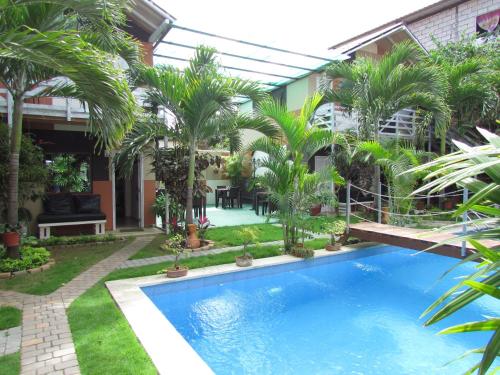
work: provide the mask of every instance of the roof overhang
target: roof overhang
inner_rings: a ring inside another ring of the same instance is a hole
[[[134,6],[129,13],[130,18],[149,35],[148,42],[152,43],[156,47],[158,43],[162,40],[169,31],[173,23],[176,19],[170,14],[151,0],[135,0]]]
[[[413,41],[418,45],[426,52],[428,52],[423,45],[419,41],[411,31],[403,24],[399,22],[376,31],[366,34],[359,38],[355,39],[348,43],[345,43],[337,48],[333,49],[334,53],[337,55],[350,55],[359,50],[365,47],[382,39],[386,38],[392,41],[390,36],[401,33],[404,33]]]
[[[355,42],[365,38],[366,36],[400,25],[406,25],[417,21],[432,15],[454,7],[459,5],[469,0],[441,0],[427,6],[411,13],[405,15],[375,28],[364,32],[331,46],[329,49],[335,50],[344,46]]]

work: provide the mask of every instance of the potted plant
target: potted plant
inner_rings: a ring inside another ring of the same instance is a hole
[[[15,247],[19,246],[20,242],[20,235],[19,233],[21,229],[20,225],[12,226],[8,224],[5,224],[3,230],[3,242],[5,246],[5,247],[9,248],[10,247]]]
[[[188,272],[188,267],[181,266],[179,262],[181,255],[183,255],[185,250],[184,243],[185,245],[185,240],[181,234],[176,234],[169,239],[161,246],[164,250],[172,252],[175,256],[174,263],[172,267],[165,270],[167,277],[171,278],[175,278],[179,277],[186,276]]]
[[[197,219],[198,234],[199,238],[201,241],[205,241],[205,235],[207,230],[211,224],[208,218],[204,216],[202,216]]]
[[[249,228],[248,227],[242,229],[237,232],[237,235],[242,238],[243,244],[243,255],[235,257],[236,264],[241,267],[247,267],[252,265],[253,258],[251,254],[247,252],[247,246],[257,240],[257,235],[255,229]]]
[[[336,220],[326,224],[325,227],[326,231],[330,234],[330,242],[324,247],[328,251],[337,251],[341,249],[342,242],[340,241],[346,230],[346,223],[342,220]]]

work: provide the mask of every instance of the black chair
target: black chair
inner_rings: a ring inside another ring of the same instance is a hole
[[[236,200],[238,209],[239,208],[241,208],[241,201],[240,188],[238,187],[230,187],[228,193],[223,201],[223,207],[225,208],[229,202],[230,207],[234,209],[234,201]]]
[[[193,203],[194,217],[206,217],[206,197],[204,196],[196,196],[194,197],[193,198]]]
[[[224,208],[224,200],[227,194],[227,191],[219,191],[219,189],[225,189],[228,187],[224,186],[216,186],[215,193],[215,207],[217,208],[219,205],[219,200],[220,198],[223,206]]]

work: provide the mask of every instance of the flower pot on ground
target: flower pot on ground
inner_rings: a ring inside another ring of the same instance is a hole
[[[169,268],[164,271],[169,278],[174,278],[181,277],[187,275],[188,271],[188,267],[182,266],[180,264],[180,257],[184,254],[185,248],[184,246],[185,242],[183,236],[180,234],[176,234],[166,241],[161,247],[165,250],[170,252],[174,254],[175,258],[173,266]]]
[[[197,228],[195,224],[187,224],[188,230],[187,247],[192,248],[190,249],[195,249],[200,247],[201,243],[197,235]]]
[[[318,216],[321,212],[321,204],[317,205],[316,205],[310,208],[310,215],[313,216]]]
[[[251,254],[246,250],[249,245],[257,240],[257,236],[256,231],[252,228],[245,228],[238,231],[237,234],[243,241],[243,255],[235,257],[236,265],[242,267],[247,267],[252,265],[253,258]]]
[[[342,220],[336,220],[326,224],[324,227],[327,233],[330,233],[330,242],[324,247],[328,251],[337,251],[341,249],[342,243],[342,238],[346,236],[346,228],[347,230],[346,223]]]

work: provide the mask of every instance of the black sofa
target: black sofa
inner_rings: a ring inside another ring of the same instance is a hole
[[[92,221],[106,220],[106,215],[100,209],[100,196],[93,194],[69,193],[55,193],[46,195],[43,203],[44,207],[44,212],[37,217],[38,224],[61,223]]]

